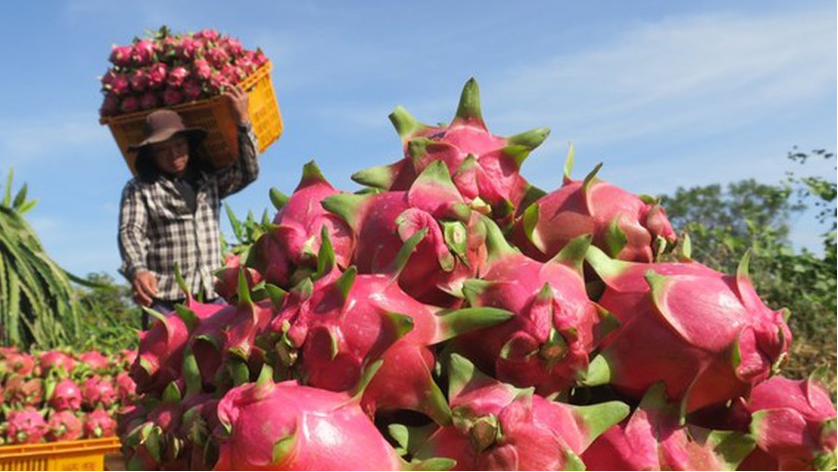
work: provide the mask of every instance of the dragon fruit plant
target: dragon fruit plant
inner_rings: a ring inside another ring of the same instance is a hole
[[[157,321],[141,335],[140,349],[129,371],[139,396],[118,418],[123,454],[129,469],[383,470],[408,469],[502,470],[834,469],[836,408],[818,380],[792,380],[774,375],[789,354],[792,337],[784,311],[764,305],[748,276],[748,255],[737,274],[722,274],[688,258],[686,237],[677,238],[658,200],[636,195],[598,178],[599,165],[582,181],[569,177],[574,155],[568,157],[562,187],[546,193],[520,175],[524,160],[550,133],[545,127],[503,138],[490,133],[483,118],[477,82],[467,81],[451,125],[425,125],[399,106],[390,116],[401,141],[399,162],[356,172],[351,178],[367,187],[353,193],[332,186],[314,162],[306,163],[297,188],[288,196],[273,188],[268,196],[278,213],[249,229],[217,274],[217,286],[229,303],[205,306],[185,291],[186,301],[171,313],[151,313]],[[219,41],[210,31],[187,38],[165,38],[165,48],[181,60],[192,59],[192,75],[203,75],[227,59],[220,51],[207,51],[206,42]],[[117,90],[148,82],[184,87],[192,77],[168,64],[173,76],[160,81],[153,74],[108,78]],[[114,49],[115,64],[140,64],[160,52],[139,41],[129,49]],[[15,376],[28,369],[27,359],[14,356]]]
[[[209,29],[192,33],[174,34],[164,26],[146,38],[135,38],[129,45],[113,46],[109,59],[111,66],[101,78],[102,91],[104,97],[100,112],[101,117],[115,116],[165,106],[171,106],[217,96],[230,87],[239,83],[266,63],[267,59],[262,50],[246,50],[237,39]]]
[[[22,353],[13,348],[3,348],[0,352],[0,391],[3,395],[3,402],[0,406],[0,444],[31,444],[115,436],[116,417],[119,412],[130,408],[136,395],[134,382],[125,371],[136,355],[135,351],[128,350],[110,355],[93,350],[77,354],[64,350],[55,349],[31,354]]]

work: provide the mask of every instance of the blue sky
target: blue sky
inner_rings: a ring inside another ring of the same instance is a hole
[[[599,176],[637,193],[662,194],[684,187],[751,178],[776,183],[792,165],[784,158],[791,148],[836,150],[836,5],[834,1],[546,1],[304,2],[203,2],[79,0],[58,2],[25,2],[6,7],[0,18],[0,51],[6,65],[0,75],[0,173],[13,166],[18,185],[25,181],[39,202],[29,218],[53,259],[74,273],[105,272],[115,276],[119,262],[116,233],[120,192],[130,174],[107,128],[98,125],[99,77],[107,70],[110,47],[165,24],[178,33],[212,27],[239,38],[246,48],[261,47],[274,64],[273,80],[285,125],[283,137],[263,154],[260,180],[227,201],[239,215],[269,207],[268,190],[273,186],[289,194],[296,185],[303,163],[314,158],[334,185],[350,191],[359,188],[348,177],[356,170],[393,161],[400,156],[400,143],[386,116],[401,104],[423,122],[451,121],[463,83],[472,76],[480,83],[484,117],[492,132],[505,136],[544,125],[552,129],[551,138],[524,163],[523,176],[548,191],[559,187],[568,141],[576,147],[576,176],[581,177],[599,161],[605,164]],[[800,221],[793,234],[799,245],[814,245],[822,228]],[[835,179],[835,161],[807,164],[807,172]]]

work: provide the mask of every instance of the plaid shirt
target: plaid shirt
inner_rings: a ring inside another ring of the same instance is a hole
[[[194,295],[204,291],[208,299],[217,296],[213,290],[214,272],[222,267],[219,219],[221,208],[221,199],[242,189],[257,178],[258,166],[256,138],[251,128],[240,127],[238,134],[240,155],[235,164],[211,173],[202,173],[195,188],[196,208],[193,214],[172,180],[160,175],[150,183],[134,177],[127,183],[122,194],[118,241],[123,263],[119,270],[129,281],[133,281],[135,273],[147,269],[156,275],[158,288],[156,299],[167,301],[181,300],[185,297],[175,281],[175,263],[179,266],[188,287]]]

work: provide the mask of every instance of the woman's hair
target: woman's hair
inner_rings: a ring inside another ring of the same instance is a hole
[[[153,181],[162,173],[155,163],[149,147],[145,146],[138,150],[134,165],[139,179],[145,182],[149,182]],[[189,159],[187,165],[187,172],[193,172],[197,174],[201,172],[211,172],[213,168],[210,160],[207,156],[203,145],[190,139],[188,140],[189,148]]]

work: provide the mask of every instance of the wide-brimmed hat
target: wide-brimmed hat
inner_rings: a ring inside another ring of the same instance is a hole
[[[188,128],[184,125],[183,121],[179,114],[171,110],[165,109],[152,112],[146,117],[144,127],[144,135],[145,139],[139,143],[128,146],[128,150],[134,152],[139,151],[152,144],[163,142],[176,135],[185,135],[192,144],[198,144],[206,137],[207,133],[205,129],[196,127]]]

